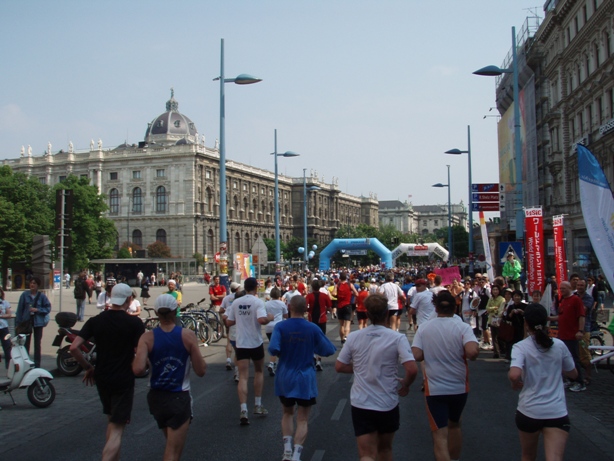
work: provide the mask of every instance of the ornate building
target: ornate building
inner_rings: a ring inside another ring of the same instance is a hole
[[[523,147],[523,206],[541,205],[544,210],[544,229],[547,240],[552,238],[552,216],[565,214],[568,265],[572,272],[594,272],[599,267],[590,243],[581,211],[576,145],[582,143],[595,154],[610,184],[614,183],[614,42],[614,2],[606,0],[548,0],[544,5],[544,18],[541,24],[530,17],[518,35],[518,51]],[[508,168],[514,154],[508,156],[513,122],[510,127],[513,103],[510,74],[499,80],[496,93],[497,106],[502,116],[499,128],[500,183],[513,182],[513,168]],[[514,230],[511,226],[514,217],[502,214],[502,233],[505,240],[509,239]],[[508,67],[512,64],[508,55],[502,67]],[[507,209],[514,210],[510,203]]]
[[[431,234],[440,229],[448,227],[448,205],[413,205],[407,201],[403,202],[397,200],[379,201],[379,224],[383,226],[388,225],[392,225],[398,230],[403,233],[408,233]],[[453,226],[459,225],[468,230],[468,217],[467,210],[462,201],[458,204],[451,204],[451,217]]]
[[[67,151],[53,153],[50,144],[44,156],[33,156],[30,148],[22,150],[20,158],[2,161],[14,170],[38,177],[41,182],[52,186],[71,174],[88,178],[108,199],[108,217],[114,221],[118,232],[118,244],[128,241],[143,248],[157,240],[166,243],[171,249],[173,256],[188,258],[197,252],[207,256],[210,264],[219,245],[219,155],[217,143],[214,148],[206,147],[193,122],[178,111],[178,104],[171,90],[171,98],[166,104],[166,111],[148,124],[144,141],[131,145],[125,143],[112,149],[103,149],[102,141],[91,142],[89,151],[74,151],[71,142]],[[274,239],[274,173],[233,161],[226,161],[228,253],[249,252],[258,236]],[[340,192],[336,179],[328,184],[313,171],[305,179],[308,191],[308,236],[323,244],[333,238],[339,226],[364,224],[378,225],[378,209],[376,197],[356,197]],[[303,236],[303,179],[279,175],[280,238],[284,243]]]

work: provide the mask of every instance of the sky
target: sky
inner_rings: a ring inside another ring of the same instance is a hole
[[[90,140],[102,140],[104,148],[142,141],[148,124],[164,111],[172,87],[181,112],[192,120],[210,148],[219,136],[220,84],[212,80],[220,74],[220,40],[224,38],[226,79],[245,73],[264,79],[255,85],[226,84],[226,159],[273,171],[274,129],[278,134],[277,152],[294,151],[300,157],[278,159],[279,173],[298,178],[314,169],[328,183],[336,176],[340,191],[359,196],[374,193],[379,200],[409,200],[415,205],[447,203],[447,188],[432,188],[435,183],[447,184],[447,163],[451,166],[450,189],[453,203],[468,202],[467,155],[444,155],[451,148],[467,149],[467,126],[471,126],[471,142],[473,183],[498,183],[497,120],[495,106],[495,78],[473,76],[472,71],[490,64],[500,66],[511,47],[511,27],[521,28],[528,16],[543,16],[543,0],[279,0],[173,1],[5,0],[0,3],[0,34],[3,68],[0,87],[0,159],[19,158],[21,146],[32,147],[33,155],[42,155],[50,142],[54,153],[67,148],[71,140],[76,150],[89,148]]]

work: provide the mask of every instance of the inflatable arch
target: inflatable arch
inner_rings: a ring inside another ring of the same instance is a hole
[[[417,244],[405,244],[401,244],[392,251],[392,260],[395,264],[397,258],[406,253],[409,256],[428,256],[434,253],[444,261],[448,261],[449,253],[447,250],[437,243]]]
[[[329,270],[331,257],[339,250],[356,250],[369,249],[375,251],[380,257],[386,268],[388,269],[392,268],[392,252],[387,248],[376,238],[366,238],[356,239],[334,239],[327,247],[323,249],[319,256],[319,270],[324,271]]]

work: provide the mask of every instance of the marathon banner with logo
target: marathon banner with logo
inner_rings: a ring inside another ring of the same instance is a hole
[[[583,216],[591,244],[599,261],[602,270],[610,286],[614,286],[614,200],[609,183],[595,156],[585,147],[578,143],[577,147],[580,194],[580,199]],[[614,319],[609,326],[610,331],[614,331]]]
[[[492,263],[492,259],[486,224],[484,214],[484,212],[480,211],[479,216],[480,226],[485,258],[486,260],[488,277],[490,282],[493,282],[495,277]]]
[[[567,266],[565,250],[564,228],[563,223],[564,219],[563,215],[553,217],[554,252],[557,286],[560,286],[561,281],[567,280]]]
[[[526,252],[525,259],[526,263],[528,292],[530,294],[537,290],[542,294],[545,286],[545,260],[543,230],[543,212],[541,207],[535,207],[533,208],[525,208],[525,230]]]

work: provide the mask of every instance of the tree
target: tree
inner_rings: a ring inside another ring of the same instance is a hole
[[[102,215],[108,209],[105,196],[98,193],[97,187],[91,185],[89,178],[78,178],[71,174],[62,182],[57,184],[53,189],[72,189],[74,198],[73,213],[73,226],[71,230],[72,244],[65,254],[64,267],[73,272],[88,267],[90,259],[102,259],[112,257],[113,249],[117,241],[117,233],[114,222]]]
[[[157,241],[147,246],[147,251],[148,257],[153,258],[171,258],[171,249],[164,243],[160,241]]]
[[[8,270],[11,265],[18,261],[30,261],[33,235],[51,235],[53,230],[53,209],[51,203],[49,187],[41,183],[37,178],[29,177],[22,173],[14,173],[9,166],[1,166],[0,172],[0,269],[4,286],[6,288]]]
[[[204,257],[201,253],[195,252],[192,257],[195,259],[196,263],[196,269],[198,272],[198,268],[201,266],[204,267]]]
[[[118,251],[117,258],[120,259],[127,259],[132,258],[132,255],[128,247],[123,247]]]

